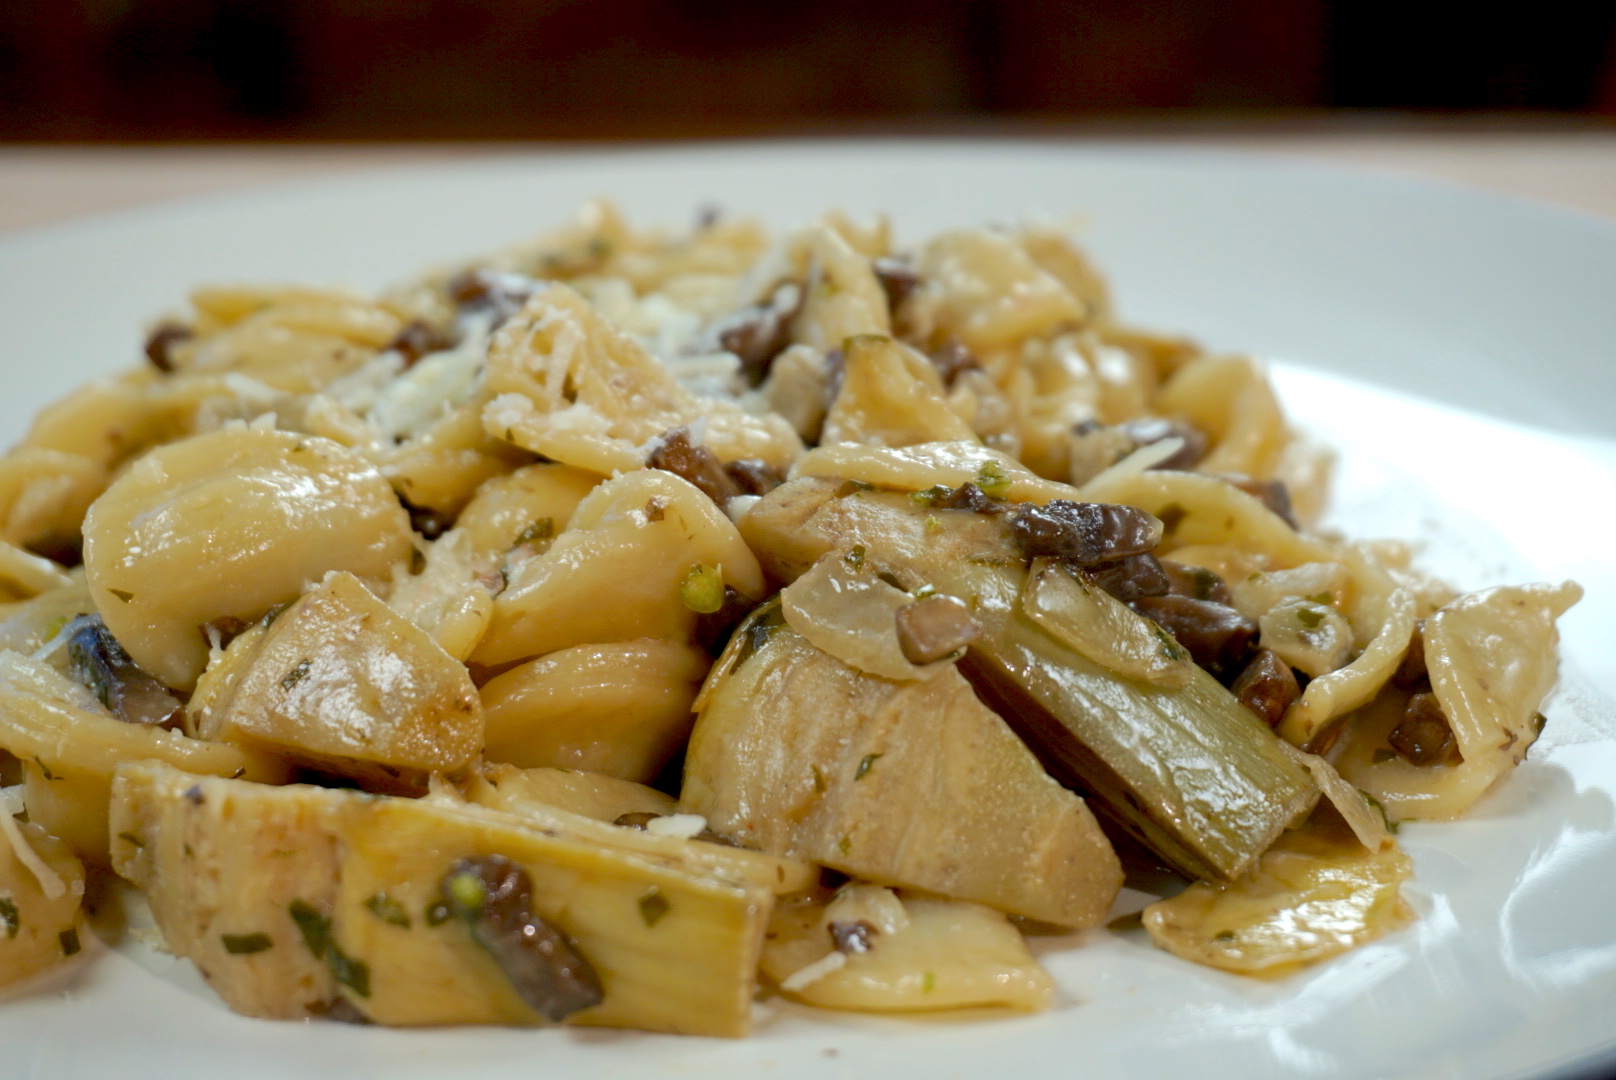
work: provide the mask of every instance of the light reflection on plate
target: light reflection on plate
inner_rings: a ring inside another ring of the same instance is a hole
[[[1037,943],[1063,989],[1045,1016],[951,1021],[844,1016],[765,1002],[755,1038],[733,1043],[603,1031],[396,1031],[252,1021],[229,1014],[188,967],[129,946],[0,1009],[0,1062],[26,1076],[153,1075],[435,1078],[471,1069],[482,1075],[801,1077],[849,1075],[1158,1077],[1506,1077],[1551,1075],[1616,1054],[1616,750],[1615,564],[1606,545],[1616,499],[1616,304],[1616,226],[1576,215],[1456,190],[1265,159],[1170,151],[1009,143],[745,146],[501,160],[176,205],[16,236],[0,243],[0,353],[9,387],[0,417],[13,439],[38,407],[78,382],[136,361],[142,327],[200,282],[256,279],[346,283],[368,288],[550,226],[597,193],[618,198],[636,223],[679,224],[711,201],[788,226],[829,207],[892,212],[901,238],[1040,211],[1088,220],[1087,238],[1131,319],[1286,360],[1277,381],[1294,418],[1342,453],[1335,522],[1357,536],[1406,535],[1424,543],[1422,563],[1465,586],[1575,576],[1589,595],[1562,623],[1569,669],[1541,744],[1509,784],[1456,826],[1408,825],[1401,836],[1417,867],[1410,897],[1422,916],[1413,928],[1293,978],[1263,983],[1194,967],[1153,949],[1138,930]]]

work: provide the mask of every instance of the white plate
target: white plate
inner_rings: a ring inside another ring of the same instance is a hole
[[[137,361],[142,327],[200,282],[249,279],[381,285],[433,262],[475,253],[557,222],[594,194],[616,196],[638,223],[682,223],[707,202],[789,226],[831,206],[892,213],[901,237],[1043,212],[1087,218],[1087,237],[1131,318],[1280,360],[1279,385],[1293,415],[1343,453],[1336,522],[1357,535],[1414,535],[1426,542],[1425,563],[1465,584],[1577,576],[1590,595],[1564,622],[1567,674],[1534,757],[1465,823],[1404,829],[1417,871],[1410,893],[1423,918],[1412,929],[1283,982],[1254,982],[1195,967],[1153,950],[1138,932],[1040,943],[1063,991],[1055,1008],[1039,1017],[947,1022],[841,1016],[774,1004],[760,1006],[757,1036],[736,1042],[599,1031],[404,1031],[256,1022],[230,1015],[185,966],[127,945],[44,990],[0,1007],[0,1074],[39,1077],[183,1075],[430,1078],[453,1074],[735,1077],[1073,1075],[1088,1077],[1505,1077],[1582,1075],[1616,1061],[1616,733],[1609,693],[1616,688],[1616,572],[1606,542],[1616,518],[1616,227],[1597,219],[1469,192],[1272,160],[1175,151],[990,142],[760,145],[514,159],[417,171],[171,206],[11,237],[0,244],[0,354],[8,384],[0,430],[19,434],[34,409],[83,379]]]

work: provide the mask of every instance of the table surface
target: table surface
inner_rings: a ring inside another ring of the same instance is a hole
[[[176,199],[383,168],[535,152],[565,152],[573,148],[551,144],[310,145],[140,146],[0,146],[0,233]],[[1276,154],[1385,173],[1420,176],[1546,201],[1616,219],[1616,128],[1580,128],[1536,131],[1337,131],[1321,133],[1228,132],[1151,134],[1042,136],[1079,145],[1101,137],[1134,145],[1177,146]]]

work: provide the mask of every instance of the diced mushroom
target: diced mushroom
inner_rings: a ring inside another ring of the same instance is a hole
[[[532,911],[532,881],[524,868],[501,855],[468,856],[456,862],[442,880],[440,889],[452,912],[467,921],[472,938],[491,955],[522,999],[536,1012],[553,1022],[603,1001],[602,985],[594,969],[559,930]]]
[[[449,348],[453,341],[443,330],[423,320],[417,319],[409,321],[388,345],[388,349],[398,353],[403,357],[405,369],[413,367],[423,356]]]
[[[539,281],[520,274],[479,268],[464,272],[451,279],[445,287],[449,296],[461,310],[468,312],[492,311],[495,324],[504,322],[517,312],[540,287]]]
[[[1094,565],[1087,570],[1089,577],[1097,587],[1125,603],[1144,597],[1164,595],[1170,591],[1172,581],[1164,570],[1164,564],[1153,555],[1146,553]]]
[[[762,496],[785,482],[785,476],[781,470],[759,459],[752,458],[728,462],[723,465],[724,471],[740,490],[741,494]]]
[[[774,359],[791,343],[790,324],[803,303],[803,289],[795,282],[785,282],[776,287],[767,301],[743,309],[722,322],[717,329],[718,345],[740,359],[742,372],[750,386],[756,387],[765,380]]]
[[[1388,737],[1388,742],[1405,760],[1417,766],[1452,765],[1462,761],[1451,726],[1434,693],[1416,693],[1409,700],[1401,719]]]
[[[1253,496],[1268,509],[1281,518],[1295,530],[1300,527],[1295,517],[1288,488],[1282,480],[1262,480],[1240,474],[1222,474],[1220,478],[1242,491]]]
[[[980,635],[981,628],[971,616],[969,608],[962,600],[948,595],[933,595],[897,609],[895,616],[899,643],[905,656],[912,664],[923,665],[939,661],[964,648]]]
[[[1231,686],[1231,691],[1240,702],[1271,727],[1277,725],[1287,709],[1300,697],[1301,689],[1292,669],[1272,650],[1260,649]]]
[[[1258,624],[1231,607],[1210,601],[1172,595],[1142,598],[1133,602],[1132,607],[1141,614],[1156,621],[1187,649],[1197,664],[1215,675],[1231,674],[1242,669],[1258,634]]]
[[[937,370],[946,386],[952,386],[958,377],[965,371],[980,369],[981,365],[974,354],[956,339],[951,338],[927,353],[928,358]]]
[[[706,447],[692,442],[687,428],[681,427],[667,432],[648,455],[647,467],[674,473],[694,485],[721,507],[730,498],[743,493],[742,489],[713,452]]]
[[[74,678],[89,688],[118,718],[127,722],[173,729],[178,727],[181,717],[181,702],[154,677],[137,666],[97,615],[81,615],[63,630],[67,636],[70,671]]]
[[[886,295],[889,311],[896,311],[920,283],[920,278],[914,269],[903,260],[892,257],[881,257],[872,261],[871,268]]]
[[[194,330],[179,323],[165,322],[157,327],[148,337],[144,346],[144,352],[149,361],[157,370],[166,373],[174,369],[173,347],[194,337]]]
[[[931,504],[938,509],[953,509],[968,510],[983,514],[997,514],[1006,512],[1009,508],[1008,504],[999,500],[992,499],[975,484],[967,482],[951,490],[939,488]]]
[[[1426,666],[1423,631],[1425,620],[1417,621],[1406,652],[1391,680],[1394,685],[1400,688],[1414,691],[1430,689],[1429,674]]]
[[[1026,505],[1017,510],[1009,521],[1012,536],[1026,559],[1046,556],[1065,559],[1086,566],[1149,552],[1159,544],[1163,529],[1162,523],[1152,515],[1134,507],[1105,503],[1082,503],[1065,500],[1055,500],[1046,505]]]

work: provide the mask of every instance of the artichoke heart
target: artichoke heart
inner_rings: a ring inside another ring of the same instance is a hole
[[[869,881],[911,887],[1063,926],[1094,926],[1104,917],[1122,881],[1120,864],[1085,803],[1051,779],[1007,725],[982,704],[952,667],[926,680],[895,682],[860,671],[812,645],[791,627],[772,602],[741,625],[708,681],[687,755],[681,809],[704,815],[713,829],[763,851],[810,860]]]

